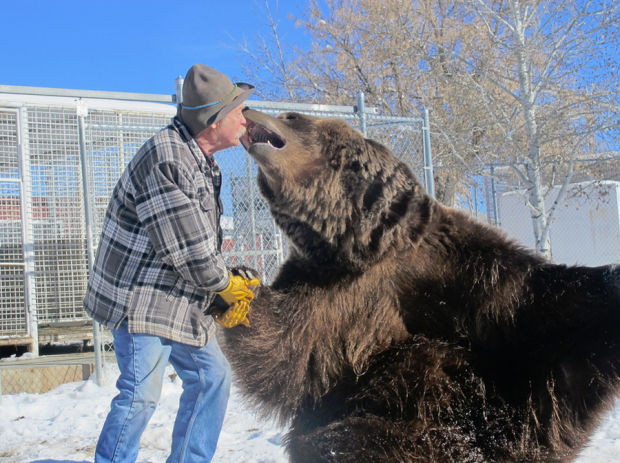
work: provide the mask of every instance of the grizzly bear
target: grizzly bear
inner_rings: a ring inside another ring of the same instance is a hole
[[[285,112],[277,118],[246,108],[247,131],[241,142],[259,166],[257,182],[274,218],[290,241],[290,253],[272,284],[259,287],[249,315],[250,325],[223,330],[221,342],[242,392],[264,413],[291,427],[284,442],[292,462],[569,462],[575,459],[618,394],[620,358],[620,266],[588,267],[556,265],[506,238],[504,234],[430,198],[407,166],[385,147],[341,121]]]

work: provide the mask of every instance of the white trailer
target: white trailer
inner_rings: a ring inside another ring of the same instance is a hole
[[[552,220],[550,235],[551,239],[552,259],[555,263],[576,264],[595,266],[613,263],[620,263],[620,181],[602,181],[571,184],[564,199],[557,209]],[[525,192],[511,192],[500,195],[499,206],[501,228],[505,230],[510,237],[531,248],[535,248],[535,243],[531,213],[526,203]],[[548,209],[557,195],[557,188],[547,196],[546,204]]]

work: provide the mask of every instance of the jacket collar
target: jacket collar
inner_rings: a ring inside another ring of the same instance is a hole
[[[178,117],[172,117],[172,126],[177,130],[181,137],[188,147],[200,169],[202,173],[207,173],[211,168],[215,162],[212,156],[205,156],[195,139],[191,134],[188,129]]]

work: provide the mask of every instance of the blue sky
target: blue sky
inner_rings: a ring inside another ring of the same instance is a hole
[[[0,10],[0,84],[114,91],[169,94],[174,92],[174,80],[179,75],[183,75],[192,64],[199,62],[210,65],[229,75],[234,80],[246,80],[242,69],[243,55],[234,41],[253,40],[259,34],[268,35],[267,19],[262,15],[265,0],[3,0]],[[288,15],[301,16],[304,2],[297,0],[269,0],[281,33],[288,44],[302,43],[306,40],[302,31],[295,27]]]

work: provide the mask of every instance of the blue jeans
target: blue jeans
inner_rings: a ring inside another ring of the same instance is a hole
[[[113,330],[115,352],[120,372],[116,385],[119,393],[113,400],[97,444],[95,458],[96,463],[118,463],[135,462],[138,454],[141,436],[156,407],[160,396],[165,369],[169,360],[184,384],[172,436],[172,448],[167,463],[180,463],[209,462],[214,454],[224,418],[230,390],[231,374],[230,366],[214,338],[204,347],[194,347],[155,336],[129,333],[125,321],[117,330]]]

